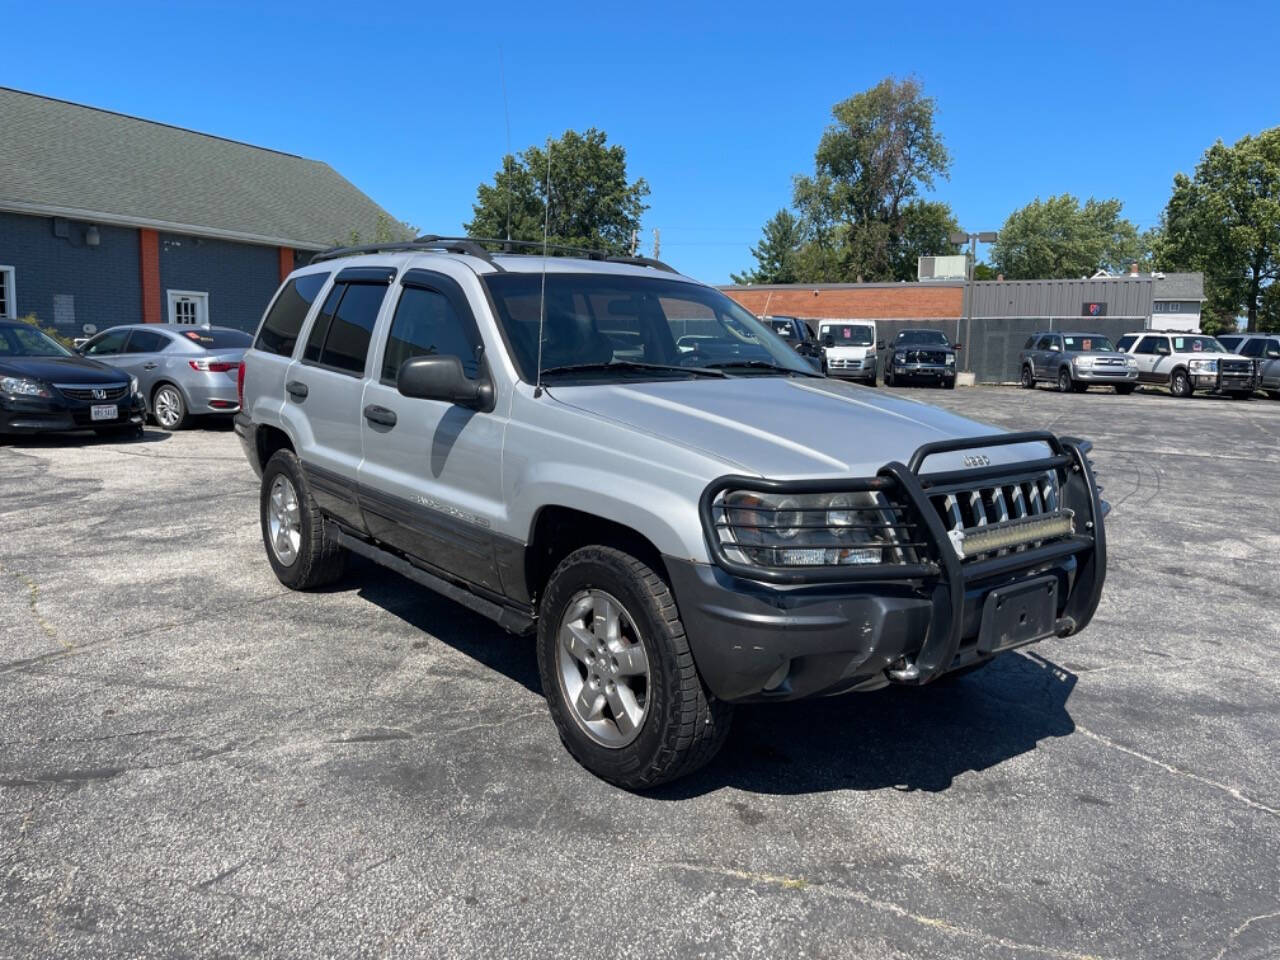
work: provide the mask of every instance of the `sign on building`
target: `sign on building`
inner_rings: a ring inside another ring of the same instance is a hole
[[[1082,306],[1082,311],[1081,315],[1085,317],[1103,317],[1107,316],[1107,302],[1084,302]]]

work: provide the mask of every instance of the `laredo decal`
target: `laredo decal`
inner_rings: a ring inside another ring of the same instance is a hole
[[[491,525],[489,520],[481,516],[468,513],[429,497],[417,495],[412,498],[415,503],[462,521],[487,528]]]

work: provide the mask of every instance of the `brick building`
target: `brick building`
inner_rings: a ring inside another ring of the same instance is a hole
[[[284,275],[318,251],[357,234],[367,240],[402,237],[405,228],[325,163],[155,122],[0,87],[0,290],[0,318],[32,314],[70,337],[131,321],[208,323],[252,330]]]

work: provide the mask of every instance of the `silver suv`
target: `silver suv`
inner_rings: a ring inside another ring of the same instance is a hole
[[[237,430],[261,483],[260,518],[267,557],[282,584],[301,590],[337,580],[349,552],[372,559],[521,634],[535,634],[542,687],[563,743],[588,770],[626,788],[645,788],[688,773],[712,757],[727,733],[733,704],[923,683],[983,664],[1005,649],[1082,630],[1098,605],[1105,573],[1104,514],[1084,442],[1043,432],[1010,434],[919,403],[826,379],[762,322],[726,296],[657,262],[577,252],[550,258],[489,250],[486,241],[429,237],[407,243],[330,251],[290,275],[270,306],[244,362]]]
[[[1117,350],[1108,337],[1096,333],[1056,331],[1037,333],[1028,338],[1019,356],[1020,381],[1023,388],[1032,390],[1041,380],[1053,383],[1060,392],[1084,392],[1090,385],[1111,385],[1119,395],[1131,394],[1138,382],[1139,370],[1135,359]]]
[[[1280,333],[1272,333],[1219,336],[1218,340],[1225,348],[1251,360],[1254,365],[1254,374],[1257,387],[1265,391],[1271,399],[1280,400]]]

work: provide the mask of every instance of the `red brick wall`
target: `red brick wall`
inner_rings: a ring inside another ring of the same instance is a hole
[[[142,320],[147,323],[163,323],[159,261],[159,244],[157,231],[143,228],[138,230],[140,250],[140,281],[142,296]]]
[[[279,280],[282,284],[294,268],[295,256],[293,248],[285,247],[278,247]]]
[[[903,284],[894,286],[873,286],[827,289],[800,286],[770,289],[736,289],[724,291],[754,314],[791,315],[812,318],[935,318],[961,317],[963,310],[963,287]]]

